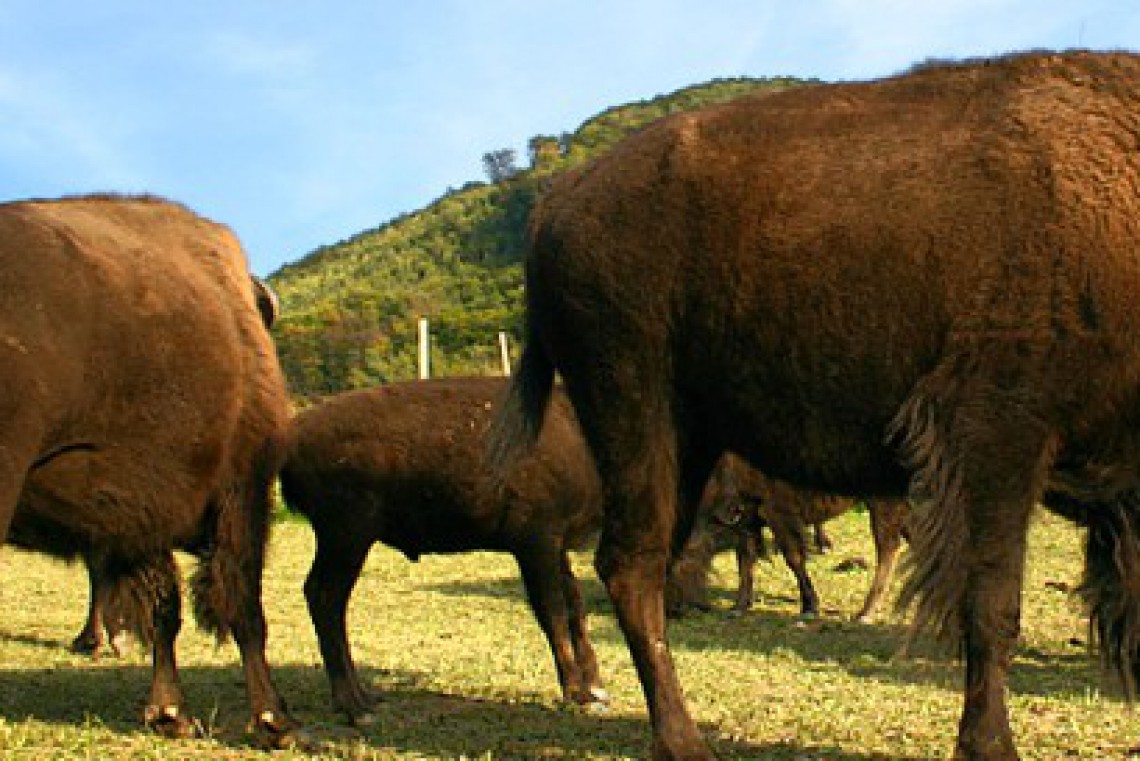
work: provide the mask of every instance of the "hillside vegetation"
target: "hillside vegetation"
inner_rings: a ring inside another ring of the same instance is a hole
[[[283,314],[274,331],[292,393],[302,397],[327,394],[416,376],[419,317],[428,317],[432,330],[432,375],[485,374],[500,372],[497,335],[506,330],[516,354],[521,336],[523,247],[527,216],[550,175],[587,162],[630,133],[659,118],[760,91],[774,91],[807,83],[791,78],[740,78],[717,80],[644,101],[612,108],[584,122],[576,131],[558,136],[536,136],[529,141],[529,166],[507,174],[496,182],[473,182],[449,192],[419,212],[404,215],[338,243],[319,248],[296,263],[284,267],[268,278],[282,299]]]

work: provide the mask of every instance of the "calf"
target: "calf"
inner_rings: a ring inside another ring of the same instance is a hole
[[[532,455],[521,461],[502,484],[483,471],[483,440],[494,402],[505,392],[505,381],[491,377],[402,383],[339,395],[296,416],[289,434],[286,458],[280,475],[283,497],[290,508],[307,516],[316,535],[317,551],[304,588],[336,706],[357,723],[368,722],[372,698],[361,683],[352,660],[345,623],[348,600],[373,542],[383,542],[415,561],[423,554],[489,550],[509,552],[518,563],[528,601],[550,645],[564,699],[578,703],[605,700],[596,659],[587,635],[584,605],[567,553],[590,539],[601,524],[601,496],[596,474],[567,402],[560,395],[550,408],[543,435]]]
[[[815,494],[794,488],[784,482],[768,478],[736,457],[729,455],[724,458],[715,472],[702,504],[698,527],[673,568],[693,566],[686,575],[690,589],[673,591],[670,596],[673,600],[701,600],[700,586],[707,575],[699,571],[702,565],[707,569],[713,555],[708,550],[714,543],[705,538],[710,533],[727,533],[736,555],[739,582],[733,611],[744,612],[753,604],[754,566],[762,551],[764,528],[770,529],[777,547],[796,579],[801,601],[801,618],[810,619],[819,615],[819,599],[806,567],[808,553],[807,526],[814,526],[817,539],[823,523],[850,510],[857,501],[850,498]],[[911,510],[905,500],[876,498],[866,500],[876,552],[875,571],[870,588],[856,620],[868,622],[879,608],[892,578],[902,540],[907,535],[906,520]],[[670,573],[670,584],[685,583]]]

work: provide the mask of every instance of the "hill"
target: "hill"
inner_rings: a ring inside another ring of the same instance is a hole
[[[516,353],[521,334],[523,249],[526,219],[548,176],[592,160],[625,136],[666,115],[728,100],[749,93],[799,86],[808,82],[790,78],[738,78],[716,80],[650,99],[608,109],[561,136],[536,136],[529,141],[529,168],[515,171],[505,153],[497,152],[506,162],[495,171],[498,182],[474,182],[450,191],[419,212],[404,215],[338,243],[321,247],[271,275],[269,280],[281,298],[283,315],[274,330],[278,348],[292,392],[301,397],[327,394],[416,376],[419,316],[429,317],[432,328],[432,375],[485,374],[499,372],[497,334],[506,330]]]

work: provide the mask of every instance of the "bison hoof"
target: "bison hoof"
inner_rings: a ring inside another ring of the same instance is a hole
[[[820,620],[820,613],[817,611],[805,611],[799,615],[796,621],[796,625],[799,627],[805,627]]]
[[[563,697],[564,702],[569,705],[576,705],[592,709],[600,706],[603,707],[610,702],[610,698],[609,693],[603,688],[599,686],[592,686],[588,687],[580,688],[570,691],[564,692]]]
[[[147,727],[164,737],[174,739],[189,739],[203,736],[204,732],[198,721],[189,716],[183,714],[179,705],[158,706],[149,704],[144,711],[144,722]]]
[[[103,644],[100,638],[96,635],[86,632],[81,632],[73,641],[69,647],[70,651],[75,654],[95,656],[99,654]]]
[[[302,728],[300,724],[283,711],[275,712],[270,710],[266,710],[257,715],[251,723],[250,729],[258,736],[260,744],[268,748],[278,750],[295,749],[306,750],[315,748],[316,744],[312,736]]]
[[[378,716],[373,712],[373,708],[382,700],[381,695],[362,689],[352,692],[351,697],[333,700],[334,707],[346,715],[350,724],[361,728],[374,725],[378,720]]]
[[[129,641],[129,634],[125,631],[119,631],[108,638],[107,645],[109,650],[115,657],[119,657],[127,650]]]
[[[379,718],[376,714],[369,711],[362,711],[364,712],[354,713],[350,718],[352,725],[358,728],[369,728],[374,726],[379,722]]]

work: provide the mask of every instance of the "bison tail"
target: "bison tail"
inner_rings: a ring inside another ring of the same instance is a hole
[[[215,498],[216,524],[211,542],[198,550],[199,564],[191,584],[196,622],[200,628],[213,633],[221,643],[234,634],[233,627],[260,626],[261,577],[269,531],[270,507],[267,473],[256,473],[250,481],[225,490]]]
[[[536,444],[552,394],[555,374],[553,365],[532,337],[527,343],[516,371],[512,377],[506,396],[501,402],[489,430],[487,444],[487,459],[489,470],[499,481],[503,481],[515,462]]]
[[[311,511],[309,507],[309,500],[305,498],[304,480],[295,461],[292,461],[287,457],[278,475],[281,498],[286,508],[292,513],[301,515],[311,519]]]
[[[1140,494],[1131,493],[1125,497],[1098,510],[1087,511],[1088,531],[1086,540],[1084,577],[1078,591],[1084,602],[1090,617],[1090,637],[1098,644],[1104,666],[1119,675],[1126,697],[1135,698],[1138,674],[1140,649]]]

